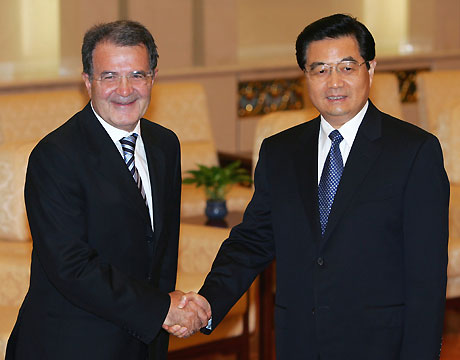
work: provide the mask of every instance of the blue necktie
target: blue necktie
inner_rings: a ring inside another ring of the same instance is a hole
[[[332,142],[330,150],[325,162],[318,188],[319,209],[321,229],[321,233],[323,237],[328,222],[328,218],[331,210],[334,199],[340,180],[343,170],[343,162],[339,146],[343,138],[338,130],[334,130],[328,135]]]
[[[136,183],[147,206],[146,197],[141,178],[135,165],[135,160],[134,155],[136,142],[138,134],[134,133],[129,136],[119,139],[122,147],[124,160]]]

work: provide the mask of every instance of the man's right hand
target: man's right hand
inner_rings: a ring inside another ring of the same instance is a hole
[[[178,337],[183,338],[187,337],[193,334],[203,327],[207,326],[209,320],[211,316],[211,309],[209,304],[205,298],[193,292],[185,294],[179,290],[169,293],[171,300],[169,311],[163,325],[163,328],[172,334]]]

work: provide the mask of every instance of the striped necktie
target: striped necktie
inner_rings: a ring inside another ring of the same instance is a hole
[[[319,209],[321,229],[321,233],[323,237],[328,222],[328,218],[331,210],[335,195],[340,181],[344,166],[339,146],[343,138],[338,130],[334,130],[328,135],[332,142],[330,150],[325,162],[318,188]]]
[[[143,187],[141,178],[135,165],[135,157],[134,155],[136,142],[138,134],[134,133],[129,136],[119,139],[121,144],[123,152],[123,157],[128,169],[132,175],[134,180],[137,185],[144,200],[148,208],[145,192]]]

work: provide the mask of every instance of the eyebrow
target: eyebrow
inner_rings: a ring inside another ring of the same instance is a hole
[[[342,59],[341,61],[354,61],[358,62],[356,59],[351,56],[349,56],[347,57]]]

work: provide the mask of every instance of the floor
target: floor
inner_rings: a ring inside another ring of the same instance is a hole
[[[448,300],[446,305],[445,324],[443,338],[443,344],[441,354],[441,360],[456,360],[460,359],[460,299],[456,299]]]
[[[449,334],[444,336],[443,343],[443,347],[441,355],[441,360],[456,360],[460,359],[460,334],[452,335],[454,334]]]

